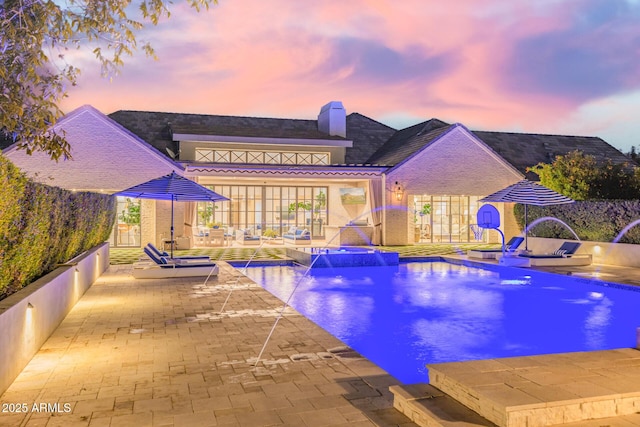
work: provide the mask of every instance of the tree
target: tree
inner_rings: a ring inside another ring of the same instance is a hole
[[[542,163],[528,169],[539,176],[541,184],[549,188],[575,200],[587,200],[590,196],[592,183],[596,180],[597,170],[596,159],[592,156],[587,156],[579,151],[573,151],[563,156],[557,156],[552,164]]]
[[[65,53],[71,49],[90,48],[101,65],[103,76],[113,76],[124,63],[123,56],[131,56],[137,48],[136,33],[147,24],[157,25],[161,18],[170,16],[169,0],[141,0],[133,3],[129,0],[100,1],[96,0],[69,0],[62,2],[51,0],[0,0],[0,132],[18,143],[18,147],[26,150],[30,154],[35,151],[43,151],[53,159],[70,157],[69,145],[63,135],[55,133],[50,127],[64,114],[59,107],[60,101],[67,96],[67,88],[76,84],[80,70],[65,60]],[[217,0],[184,0],[197,11],[207,8]],[[141,48],[148,55],[154,57],[154,52],[149,43],[142,43]]]
[[[640,163],[640,157],[638,154],[635,146],[631,146],[630,151],[627,153],[626,154],[631,160],[637,164]]]
[[[574,151],[562,156],[557,156],[552,164],[541,163],[528,169],[539,175],[541,184],[575,200],[612,199],[637,199],[640,195],[640,173],[638,169],[626,164],[615,164],[609,160],[601,164],[597,163],[594,156],[586,155],[579,151]]]

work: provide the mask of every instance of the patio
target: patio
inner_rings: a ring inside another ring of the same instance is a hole
[[[137,281],[130,277],[131,266],[121,263],[140,256],[140,250],[111,250],[112,265],[85,294],[0,400],[4,404],[28,404],[27,413],[0,413],[0,424],[8,426],[35,425],[60,426],[244,426],[267,425],[318,426],[332,425],[383,426],[416,426],[395,408],[389,386],[398,384],[397,380],[294,311],[286,310],[258,366],[254,366],[258,354],[282,306],[281,302],[222,261],[219,276],[203,286],[201,278]],[[640,285],[640,272],[635,268],[593,266],[586,267],[544,268],[555,273],[590,276],[598,272],[605,280]],[[460,253],[465,245],[425,245],[421,246],[394,247],[406,258],[444,255],[452,259],[466,259]],[[204,249],[213,258],[248,260],[257,248]],[[284,259],[284,248],[262,248],[257,251],[255,260]],[[633,416],[605,419],[611,427],[635,425]],[[218,312],[232,289],[232,293],[224,313]],[[34,412],[32,404],[44,405],[45,410]],[[461,412],[449,416],[466,417]]]
[[[220,275],[203,287],[202,278],[137,281],[129,276],[131,266],[113,266],[93,285],[1,398],[1,403],[28,404],[28,413],[0,413],[0,424],[4,426],[37,425],[58,426],[246,426],[269,425],[314,426],[337,425],[415,425],[392,407],[392,397],[387,387],[398,382],[373,364],[347,348],[339,341],[300,315],[288,310],[278,325],[258,367],[253,364],[282,306],[281,302],[260,287],[237,275],[237,271],[222,262]],[[55,411],[33,412],[33,403],[58,404]],[[218,312],[231,289],[233,293],[223,314]]]

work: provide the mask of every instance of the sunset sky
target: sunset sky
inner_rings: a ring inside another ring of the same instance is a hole
[[[357,112],[399,129],[434,117],[452,123],[459,122],[472,129],[599,136],[624,152],[640,144],[640,0],[272,0],[221,0],[207,12],[195,13],[176,0],[171,17],[156,27],[147,27],[138,37],[152,43],[159,58],[156,62],[141,53],[126,59],[126,66],[111,80],[100,77],[100,68],[90,54],[74,53],[74,64],[84,70],[78,86],[72,89],[63,105],[65,112],[88,103],[107,114],[120,109],[232,115],[315,119],[322,105],[333,100],[342,101],[348,113]]]

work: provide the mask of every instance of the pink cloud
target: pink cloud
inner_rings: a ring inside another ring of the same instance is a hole
[[[560,128],[585,101],[640,87],[632,61],[622,58],[621,48],[612,52],[607,48],[626,39],[640,40],[623,15],[623,3],[630,5],[626,15],[637,18],[638,8],[621,0],[612,0],[620,12],[607,14],[592,0],[570,2],[540,1],[460,0],[453,6],[445,2],[417,0],[394,2],[375,0],[290,2],[285,0],[235,2],[222,0],[207,13],[193,14],[178,5],[171,19],[142,33],[154,43],[160,60],[152,62],[141,55],[131,59],[113,83],[98,79],[97,68],[89,67],[66,105],[68,109],[87,102],[107,113],[119,109],[134,109],[283,117],[315,117],[321,105],[330,100],[342,100],[349,111],[357,111],[374,118],[406,116],[422,120],[433,117],[462,122],[473,128],[521,130],[546,133]],[[594,48],[577,62],[602,60],[603,66],[584,75],[584,82],[571,80],[572,58],[561,53],[575,46]],[[610,72],[616,76],[592,88],[591,80]],[[540,64],[534,60],[541,48],[546,49]],[[594,36],[589,34],[589,28],[598,29]],[[607,23],[616,23],[620,32]]]

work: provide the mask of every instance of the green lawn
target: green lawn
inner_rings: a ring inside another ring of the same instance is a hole
[[[237,261],[253,259],[254,260],[281,260],[286,258],[284,246],[265,246],[261,247],[237,247],[215,248],[203,248],[173,251],[175,256],[193,255],[208,255],[214,260]],[[381,246],[376,249],[398,252],[401,257],[426,256],[432,256],[452,254],[463,254],[468,250],[480,248],[497,248],[496,244],[483,244],[466,243],[462,244],[432,244],[401,246]],[[111,264],[130,264],[137,261],[141,258],[146,258],[141,248],[110,248],[110,258]]]

